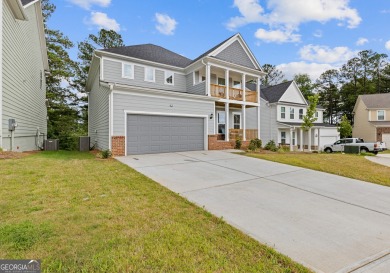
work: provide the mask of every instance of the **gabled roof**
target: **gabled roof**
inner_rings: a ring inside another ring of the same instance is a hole
[[[287,81],[289,82],[285,82],[272,86],[261,87],[260,93],[261,97],[271,103],[273,103],[278,102],[283,95],[287,90],[292,83],[294,81]]]
[[[162,47],[151,44],[140,44],[142,45],[127,46],[114,48],[104,49],[100,49],[103,51],[117,54],[135,58],[145,60],[178,67],[183,68],[187,67],[192,61],[189,59],[183,56],[166,49]]]
[[[37,2],[39,0],[20,0],[22,4],[24,7],[28,5],[33,2]]]
[[[208,56],[211,52],[215,51],[216,49],[220,47],[225,43],[235,36],[236,34],[232,36],[223,41],[207,51],[202,54],[193,60],[192,63],[193,63],[203,58],[204,57]]]
[[[390,93],[385,93],[383,94],[379,94],[361,95],[359,96],[362,100],[368,109],[381,109],[390,108]]]

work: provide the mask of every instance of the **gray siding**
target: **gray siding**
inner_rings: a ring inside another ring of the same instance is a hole
[[[235,41],[229,46],[221,52],[215,56],[218,58],[232,63],[233,63],[241,65],[247,67],[251,68],[256,69],[256,68],[251,61],[249,57],[238,41]]]
[[[261,115],[260,117],[261,127],[260,136],[264,146],[267,143],[271,140],[274,140],[276,144],[277,143],[278,137],[277,121],[276,117],[277,113],[277,109],[276,105],[269,105],[269,103],[267,107],[267,102],[261,98],[260,102],[260,106]]]
[[[3,135],[2,134],[3,149],[10,149],[10,131],[8,131],[8,119],[12,118],[16,120],[18,126],[15,131],[15,137],[14,148],[19,151],[32,150],[37,150],[36,137],[37,131],[47,134],[47,122],[46,120],[47,112],[45,104],[46,94],[46,88],[42,55],[40,44],[35,5],[29,6],[25,11],[28,17],[28,21],[15,20],[6,1],[2,1],[3,15],[3,31],[2,35],[3,39],[2,59],[3,65],[2,75],[3,79],[2,86],[2,117],[0,117]]]
[[[186,92],[186,78],[184,74],[174,73],[174,85],[168,85],[164,83],[164,70],[155,68],[155,82],[149,82],[144,80],[144,67],[140,65],[134,64],[134,79],[122,78],[122,62],[104,59],[103,64],[103,75],[104,81],[134,86],[164,90],[180,92]]]
[[[187,92],[191,94],[205,95],[206,94],[206,90],[205,86],[206,86],[205,82],[202,82],[195,85],[193,85],[193,73],[189,73],[191,74],[186,75],[186,80]]]
[[[125,136],[125,111],[136,111],[160,113],[174,113],[194,115],[209,115],[214,112],[214,102],[202,102],[179,100],[169,97],[160,97],[138,96],[135,94],[114,93],[114,110],[113,117],[114,119],[113,123],[114,135],[119,136]],[[213,120],[208,119],[208,134],[213,134]]]
[[[91,145],[96,144],[95,148],[102,150],[109,149],[109,97],[110,91],[108,87],[100,86],[99,83],[99,75],[96,75],[95,80],[89,95],[89,113],[88,134],[90,137]]]

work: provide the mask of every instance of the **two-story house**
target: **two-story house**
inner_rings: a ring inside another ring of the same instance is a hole
[[[42,147],[43,141],[47,133],[46,85],[45,80],[45,72],[49,70],[41,6],[40,1],[36,0],[3,0],[1,4],[0,21],[1,27],[0,46],[1,68],[0,81],[0,148],[5,150],[22,151],[36,150]]]
[[[314,126],[308,131],[304,131],[301,127],[304,115],[306,115],[308,104],[298,87],[294,81],[289,81],[273,86],[261,87],[261,132],[261,138],[264,144],[271,140],[280,145],[286,145],[290,146],[290,150],[317,149],[321,150],[323,145],[336,141],[339,137],[336,126],[323,123],[323,115],[324,109],[318,107],[315,115],[317,119],[314,123]]]
[[[259,64],[240,34],[236,34],[206,52],[193,60],[156,45],[146,44],[99,50],[96,50],[92,61],[86,88],[89,95],[89,134],[92,144],[99,149],[111,149],[114,155],[121,155],[232,148],[236,139],[240,137],[244,142],[260,136],[260,118],[259,81],[263,73]]]
[[[389,148],[390,144],[390,93],[386,93],[382,94],[359,95],[353,110],[354,118],[353,133],[353,137],[358,137],[363,139],[367,142],[374,142],[378,141],[385,142]]]

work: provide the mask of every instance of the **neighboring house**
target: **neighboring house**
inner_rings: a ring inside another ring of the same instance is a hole
[[[323,123],[323,115],[324,109],[318,107],[315,115],[318,119],[314,122],[314,126],[308,131],[304,131],[301,127],[303,120],[303,116],[306,115],[308,104],[298,87],[294,81],[289,81],[277,85],[265,87],[261,87],[261,138],[264,145],[271,140],[274,140],[277,145],[290,145],[290,150],[317,149],[321,149],[324,144],[334,143],[339,137],[336,126]]]
[[[197,58],[192,60],[156,45],[146,44],[99,50],[95,51],[88,77],[86,90],[89,94],[89,135],[94,146],[100,150],[111,149],[114,155],[120,155],[230,148],[234,147],[235,140],[239,137],[245,141],[259,137],[260,120],[259,87],[260,77],[264,75],[259,64],[240,34],[236,34],[211,49]],[[252,89],[245,88],[248,82],[256,83]]]
[[[386,143],[388,148],[390,145],[390,93],[383,94],[359,95],[353,110],[354,118],[353,133],[353,137],[361,138],[368,142],[374,142],[381,141]]]
[[[40,1],[16,0],[3,0],[1,6],[1,41],[0,45],[1,51],[0,102],[0,148],[7,150],[21,151],[36,150],[42,146],[43,140],[47,132],[47,121],[45,72],[48,71],[48,63],[41,6]],[[14,130],[10,130],[13,124],[17,124]]]

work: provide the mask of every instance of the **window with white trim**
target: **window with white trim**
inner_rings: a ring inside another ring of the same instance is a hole
[[[134,65],[132,64],[126,63],[122,63],[122,77],[125,78],[134,79]]]
[[[319,117],[319,113],[320,112],[316,111],[315,116],[317,119]]]
[[[144,80],[147,81],[151,82],[155,82],[155,69],[150,67],[145,67],[145,76]]]
[[[281,143],[282,145],[286,144],[286,133],[287,132],[283,131],[281,133]]]
[[[281,119],[285,119],[285,107],[281,107]]]
[[[303,109],[299,109],[299,119],[302,120],[303,118]]]
[[[165,71],[165,84],[170,85],[174,85],[174,72],[170,71]]]
[[[295,113],[294,110],[295,112],[294,108],[290,107],[290,119],[295,119]]]
[[[226,84],[225,78],[219,78],[218,76],[218,80],[216,81],[218,81],[218,85],[223,86],[227,85]]]
[[[384,121],[385,119],[385,111],[383,110],[378,110],[377,113],[377,120],[380,121]]]

